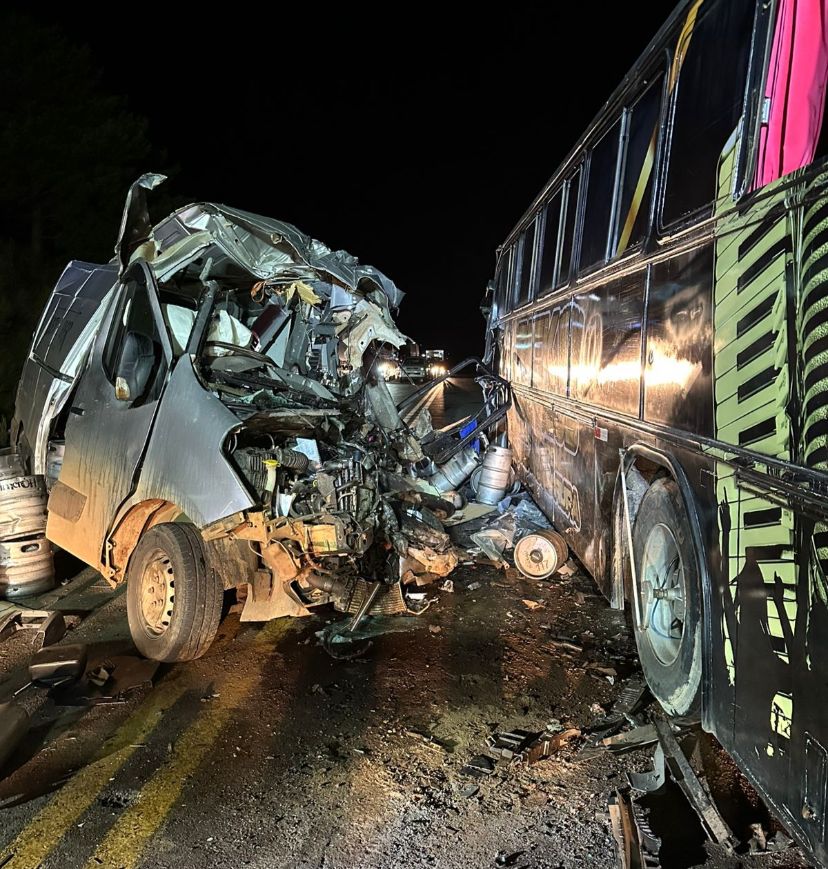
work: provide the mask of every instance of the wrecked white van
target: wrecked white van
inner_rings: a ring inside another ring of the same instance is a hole
[[[137,648],[146,656],[163,661],[189,660],[204,653],[217,631],[225,589],[239,588],[245,621],[304,614],[325,602],[351,613],[406,611],[405,584],[447,575],[458,561],[440,520],[454,509],[421,477],[465,446],[470,438],[443,431],[419,441],[402,421],[375,363],[379,346],[405,343],[391,316],[403,295],[387,277],[342,251],[334,251],[285,223],[209,203],[182,208],[152,228],[145,195],[164,178],[145,174],[129,191],[114,261],[104,266],[72,261],[61,276],[36,331],[19,386],[11,436],[30,473],[44,474],[49,442],[66,440],[62,469],[49,497],[47,535],[51,541],[100,570],[113,587],[126,579],[129,626]],[[484,373],[487,395],[480,422],[488,424],[505,414],[508,385]]]

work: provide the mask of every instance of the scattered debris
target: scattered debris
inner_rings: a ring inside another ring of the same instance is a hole
[[[592,675],[598,678],[605,678],[610,684],[614,684],[618,674],[617,670],[613,667],[609,667],[592,662],[585,665],[585,669]]]
[[[0,642],[8,638],[18,631],[25,630],[35,631],[35,644],[38,649],[56,643],[64,637],[67,631],[67,623],[62,612],[58,611],[34,610],[13,610],[0,620]]]
[[[93,686],[101,687],[107,683],[111,676],[111,672],[104,666],[100,666],[86,673],[86,677]]]
[[[610,798],[608,807],[612,832],[618,849],[620,869],[657,869],[661,865],[658,857],[662,841],[652,833],[637,804],[630,800],[628,793],[618,788]]]
[[[577,728],[570,728],[549,736],[545,735],[541,736],[512,761],[515,763],[523,763],[530,765],[545,759],[556,753],[568,741],[581,736],[581,730]]]
[[[524,576],[531,579],[545,579],[551,576],[564,562],[568,554],[568,547],[562,535],[551,529],[529,532],[516,543],[514,553],[515,565]]]
[[[474,591],[482,587],[482,583],[475,581],[467,585],[467,591]]]
[[[495,733],[486,738],[486,742],[489,747],[503,758],[511,761],[540,736],[538,732],[532,732],[516,728],[514,731]]]
[[[458,792],[460,796],[467,798],[471,798],[478,794],[480,789],[478,785],[471,784],[467,784],[460,787]]]
[[[522,602],[525,607],[531,611],[538,609],[546,608],[544,602],[529,599],[522,599]]]
[[[523,764],[530,765],[547,758],[558,751],[566,742],[581,735],[579,728],[557,729],[552,732],[544,734],[518,729],[511,731],[494,733],[485,740],[490,748],[512,764]]]
[[[144,688],[151,687],[160,663],[149,659],[133,654],[113,656],[85,674],[85,678],[63,686],[58,686],[52,695],[55,702],[60,705],[73,706],[87,706],[124,703],[132,692]]]
[[[55,687],[77,681],[85,672],[87,661],[87,649],[85,645],[76,644],[68,645],[48,646],[38,651],[30,660],[29,669],[30,684],[35,684],[48,687]]]
[[[511,866],[515,865],[522,855],[526,853],[524,849],[512,852],[499,851],[495,858],[495,865],[500,866]]]
[[[658,742],[658,735],[654,725],[648,724],[624,732],[614,736],[608,736],[600,740],[601,744],[610,751],[618,752],[636,750]]]
[[[504,551],[513,547],[516,528],[516,523],[513,513],[505,513],[496,517],[489,522],[479,531],[471,535],[471,539],[489,560],[498,565],[502,563]]]
[[[454,593],[454,582],[450,579],[446,579],[440,586],[440,590],[450,593]]]
[[[707,791],[700,781],[687,760],[672,731],[669,722],[657,718],[654,725],[663,753],[664,761],[673,779],[678,785],[693,808],[709,838],[729,851],[734,849],[738,841],[717,809]]]
[[[493,775],[495,771],[495,761],[486,755],[476,755],[465,765],[460,769],[460,774],[477,778],[486,777]]]

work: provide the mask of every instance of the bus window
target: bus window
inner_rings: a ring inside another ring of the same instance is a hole
[[[527,386],[531,385],[532,373],[533,325],[531,320],[526,319],[519,322],[515,328],[513,361],[511,379],[517,384]]]
[[[504,314],[508,314],[514,307],[516,262],[519,255],[517,245],[514,245],[508,249],[508,270],[506,278],[506,282],[505,305]]]
[[[596,406],[616,410],[637,417],[639,414],[644,273],[640,271],[624,279],[605,284],[588,293],[576,296],[573,301],[571,363],[573,396]]]
[[[620,194],[618,240],[612,255],[619,254],[642,241],[647,231],[653,182],[653,172],[658,135],[663,78],[660,74],[628,112],[628,135]]]
[[[511,250],[507,250],[502,255],[499,262],[495,286],[496,286],[492,316],[493,320],[497,320],[506,313],[505,306],[507,297],[509,268],[509,262],[511,255]]]
[[[671,90],[675,96],[669,154],[669,163],[663,207],[662,221],[665,226],[711,203],[715,196],[717,164],[725,144],[737,126],[742,110],[755,4],[755,0],[704,0],[698,13],[696,4],[692,5],[677,41],[670,77]]]
[[[520,306],[530,300],[533,296],[532,276],[533,278],[532,265],[535,237],[535,233],[537,218],[534,219],[524,231],[521,236],[518,249],[518,270],[516,278],[516,305]]]
[[[555,268],[557,259],[558,239],[562,196],[559,190],[546,206],[544,214],[542,245],[539,252],[539,268],[538,295],[542,295],[552,289],[556,284]]]
[[[620,119],[592,149],[587,180],[587,188],[580,261],[580,271],[605,261],[612,214],[618,155]]]
[[[580,167],[567,184],[565,196],[565,209],[563,231],[561,239],[560,272],[558,283],[563,285],[569,282],[570,277],[575,225],[576,224],[579,189]]]

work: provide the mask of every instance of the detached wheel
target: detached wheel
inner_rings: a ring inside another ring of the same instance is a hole
[[[218,629],[223,598],[223,584],[216,572],[210,567],[201,536],[191,524],[163,523],[149,529],[141,538],[131,556],[127,570],[127,609],[130,631],[135,645],[145,657],[162,662],[176,662],[196,659],[207,651]]]
[[[702,664],[701,643],[701,615],[699,593],[699,563],[690,532],[690,521],[677,485],[673,479],[657,479],[646,492],[636,517],[633,533],[633,546],[638,584],[637,600],[640,623],[634,606],[633,612],[634,632],[643,672],[652,693],[670,715],[694,714],[699,708]]]

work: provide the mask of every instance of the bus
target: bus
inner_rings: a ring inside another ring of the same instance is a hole
[[[828,63],[828,1],[819,0],[686,0],[678,6],[498,250],[496,268],[485,297],[487,361],[513,384],[507,430],[517,473],[615,608],[629,607],[643,672],[654,697],[673,716],[696,716],[727,750],[793,834],[825,865],[828,764],[828,542],[828,121],[823,121]]]

